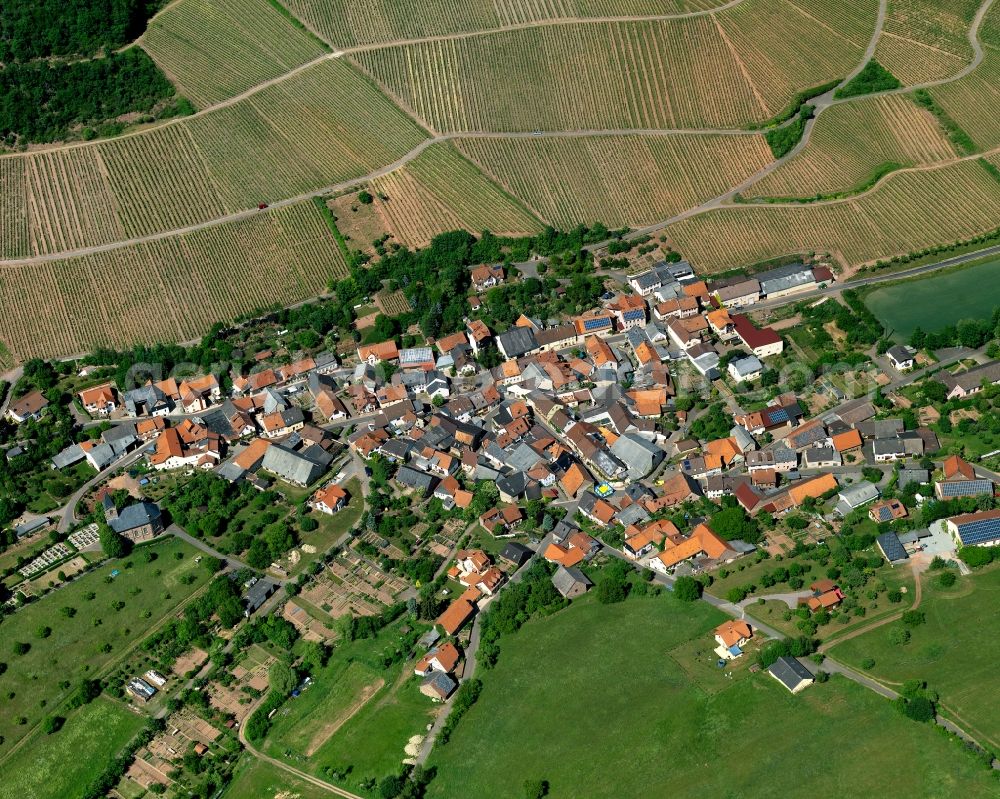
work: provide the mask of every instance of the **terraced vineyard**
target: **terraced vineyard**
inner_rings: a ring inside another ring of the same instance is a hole
[[[959,80],[930,89],[931,95],[955,122],[968,134],[980,149],[991,149],[1000,145],[1000,46],[986,45],[984,61],[970,74]],[[1000,7],[996,6],[989,16],[995,20],[1000,19]]]
[[[173,230],[212,220],[232,212],[314,191],[370,172],[401,157],[420,142],[424,134],[348,64],[331,59],[230,106],[127,137],[65,149],[0,158],[4,185],[23,187],[3,199],[4,224],[0,238],[0,255],[11,259],[60,252]]]
[[[556,225],[571,226],[579,222],[601,221],[612,226],[641,226],[663,219],[725,192],[771,162],[771,154],[761,135],[722,136],[676,135],[648,136],[632,135],[550,139],[543,138],[519,139],[470,138],[458,140],[460,149],[513,193],[522,198],[546,219]]]
[[[595,17],[634,16],[660,16],[704,11],[726,4],[731,0],[493,0],[489,2],[470,2],[466,0],[422,0],[418,3],[408,0],[288,0],[287,7],[327,41],[339,47],[346,47],[426,37],[490,30],[542,21]]]
[[[785,0],[748,0],[717,14],[662,22],[628,22],[537,27],[454,40],[438,40],[357,52],[352,56],[372,76],[438,131],[675,128],[693,127],[732,128],[761,122],[783,109],[797,92],[847,74],[861,55],[864,47],[830,30],[826,24],[798,12],[790,13]],[[775,26],[773,20],[781,11],[789,26]]]
[[[810,198],[819,195],[851,191],[866,186],[877,176],[897,168],[943,161],[958,155],[933,115],[917,106],[907,95],[889,95],[863,98],[856,102],[834,105],[821,115],[804,150],[743,193],[744,197]]]
[[[241,93],[260,83],[279,76],[322,55],[327,49],[318,39],[295,25],[266,0],[180,0],[154,19],[142,39],[142,46],[188,98],[200,106],[206,106]]]
[[[51,356],[88,350],[100,345],[125,346],[138,342],[183,341],[201,334],[215,322],[265,307],[293,302],[321,291],[331,277],[342,277],[347,271],[339,250],[321,214],[310,201],[235,222],[153,242],[60,261],[38,262],[0,268],[0,336],[17,357]]]
[[[973,236],[997,227],[996,209],[1000,203],[1000,182],[977,160],[969,160],[932,169],[896,174],[873,190],[854,199],[802,206],[750,206],[709,211],[672,225],[667,231],[672,244],[702,270],[717,271],[752,263],[781,254],[815,251],[831,252],[847,266],[857,265],[876,259]]]
[[[373,181],[373,189],[379,196],[379,207],[387,228],[399,241],[411,246],[423,246],[439,233],[460,228],[479,232],[486,230],[505,235],[524,235],[539,232],[542,226],[537,218],[520,203],[490,181],[450,145],[434,145],[405,167]]]
[[[908,86],[946,78],[956,73],[972,59],[973,53],[967,33],[981,0],[889,0],[888,15],[874,57]]]
[[[654,224],[723,196],[771,164],[772,154],[757,129],[793,104],[803,91],[840,79],[860,66],[874,30],[879,0],[287,0],[288,14],[273,0],[177,0],[156,17],[140,41],[185,94],[207,110],[115,139],[0,156],[0,312],[0,337],[17,357],[68,353],[98,344],[184,338],[250,308],[304,299],[344,266],[309,195],[369,186],[376,199],[358,233],[366,241],[386,232],[416,247],[442,231],[459,227],[515,234],[597,221],[613,226]],[[702,268],[720,269],[804,249],[834,250],[846,265],[977,234],[996,226],[1000,185],[979,161],[954,159],[978,151],[1000,165],[1000,2],[985,17],[980,34],[987,57],[970,75],[913,94],[853,98],[822,111],[803,150],[742,192],[743,200],[809,198],[863,191],[841,202],[721,206],[667,228],[680,250]],[[891,0],[875,56],[907,84],[950,78],[972,61],[969,27],[981,0]],[[415,118],[444,136],[428,148],[428,135]],[[259,202],[280,206],[258,215]]]

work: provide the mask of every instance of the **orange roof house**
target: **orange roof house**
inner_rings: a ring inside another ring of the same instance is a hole
[[[703,298],[707,299],[709,295],[708,289],[705,281],[701,280],[702,281],[693,281],[683,286],[683,292],[685,296],[699,298]]]
[[[436,620],[436,624],[440,625],[446,634],[453,635],[458,632],[471,617],[475,611],[475,607],[468,601],[460,598],[453,602]]]
[[[943,466],[944,478],[947,480],[957,479],[962,480],[976,480],[976,475],[971,465],[958,455],[952,455],[945,460]]]
[[[857,429],[852,429],[833,436],[832,441],[834,448],[840,453],[860,448],[862,447],[862,437]]]
[[[586,553],[578,548],[568,548],[554,543],[550,543],[543,554],[543,557],[550,562],[557,563],[568,568],[576,565],[585,559]]]
[[[810,597],[806,600],[806,604],[812,612],[837,607],[843,600],[844,596],[839,588],[833,588],[816,596]]]
[[[706,314],[707,321],[714,331],[721,334],[727,331],[733,324],[728,311],[724,308],[721,308],[711,311]]]
[[[79,395],[84,408],[90,412],[106,413],[115,408],[117,403],[114,389],[110,383],[105,384],[82,391]]]
[[[630,391],[627,396],[631,398],[634,402],[633,410],[636,415],[642,417],[656,417],[660,416],[668,402],[668,391],[664,388],[655,388],[651,389],[638,389]]]
[[[789,497],[794,505],[799,506],[809,497],[817,499],[829,491],[837,489],[838,485],[833,474],[822,474],[810,480],[803,481],[791,487],[788,492]]]
[[[460,659],[460,652],[453,643],[447,642],[431,650],[415,664],[415,673],[420,676],[425,676],[435,670],[450,673],[454,670]]]
[[[271,442],[257,437],[241,453],[233,458],[233,462],[241,468],[247,471],[255,471],[260,465],[267,450],[271,445]]]
[[[716,534],[705,523],[697,525],[688,538],[666,538],[663,551],[650,562],[651,567],[664,572],[682,562],[701,554],[713,559],[721,558],[729,549],[728,544]]]
[[[646,341],[642,341],[635,349],[635,353],[638,361],[641,366],[646,366],[650,364],[661,363],[661,359],[657,354],[654,348]]]
[[[752,630],[749,624],[743,620],[729,620],[717,627],[714,632],[716,639],[725,647],[739,646],[752,637]]]
[[[720,460],[723,467],[727,467],[737,460],[743,460],[743,453],[733,436],[725,439],[719,439],[708,442],[705,447],[706,453],[706,459],[710,455]]]
[[[613,506],[603,500],[598,499],[594,504],[590,512],[584,513],[602,525],[608,525],[614,517],[616,510]]]
[[[462,346],[468,343],[466,335],[462,330],[437,340],[436,345],[442,354],[448,353],[457,346]]]
[[[566,471],[563,475],[560,481],[560,485],[567,496],[575,498],[580,489],[589,483],[593,483],[592,479],[580,464],[574,462]]]
[[[585,343],[587,353],[596,366],[601,367],[608,364],[616,364],[617,360],[614,355],[609,345],[601,339],[595,336],[587,336]]]
[[[908,517],[908,511],[901,501],[895,498],[887,500],[880,501],[869,506],[869,516],[875,523],[889,522]]]
[[[361,361],[366,361],[372,364],[382,361],[389,361],[398,360],[398,349],[395,341],[392,340],[373,344],[363,345],[358,348],[358,356]]]
[[[675,536],[680,533],[672,521],[663,519],[653,522],[641,527],[632,525],[625,531],[624,553],[634,558],[638,558],[649,552],[653,547],[661,545],[668,536]]]
[[[340,509],[347,503],[348,495],[347,491],[339,485],[331,484],[330,486],[316,491],[312,498],[313,507],[327,513],[333,513]]]

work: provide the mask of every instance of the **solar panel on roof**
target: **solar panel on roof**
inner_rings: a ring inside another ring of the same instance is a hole
[[[942,497],[955,497],[993,493],[993,485],[991,481],[987,480],[970,480],[965,481],[943,482],[938,484]]]
[[[641,318],[645,318],[645,314],[644,310],[640,309],[635,310],[627,311],[623,316],[625,320],[631,320]]]
[[[978,520],[959,525],[958,530],[963,545],[973,545],[982,544],[996,540],[1000,540],[1000,518]]]
[[[592,330],[611,325],[610,324],[610,320],[606,318],[592,318],[584,321],[584,328],[587,330]]]
[[[894,533],[887,533],[877,537],[878,544],[886,558],[891,562],[908,559],[908,555],[899,540],[898,536]]]
[[[879,520],[883,522],[892,520],[892,514],[891,510],[887,507],[884,506],[880,508],[879,507],[878,512]]]
[[[781,422],[789,420],[789,415],[787,410],[783,408],[779,408],[769,412],[769,418],[774,422]]]

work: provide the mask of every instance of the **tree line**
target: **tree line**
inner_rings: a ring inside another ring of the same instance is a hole
[[[137,38],[145,29],[147,20],[163,5],[163,0],[5,0],[0,18],[0,60],[6,64],[49,57],[90,56],[104,49],[117,48]]]
[[[125,126],[116,119],[130,113],[153,114],[161,118],[189,113],[193,110],[186,100],[174,98],[174,87],[144,51],[133,48],[100,59],[51,64],[44,61],[8,64],[0,73],[0,139],[9,147],[29,142],[51,142],[75,137],[85,139],[118,134]]]

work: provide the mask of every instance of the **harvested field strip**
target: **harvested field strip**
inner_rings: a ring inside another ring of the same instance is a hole
[[[847,265],[857,265],[877,259],[974,236],[997,227],[995,210],[1000,202],[1000,185],[976,159],[931,169],[896,174],[870,192],[852,200],[806,206],[753,206],[712,210],[667,227],[671,244],[686,255],[699,270],[719,271],[789,253],[810,251],[833,252]]]
[[[806,146],[800,153],[744,192],[745,197],[809,198],[820,195],[851,191],[871,180],[886,164],[895,164],[896,168],[943,161],[958,156],[932,113],[920,108],[906,95],[885,95],[862,98],[855,102],[837,104],[827,109],[818,119]]]
[[[786,0],[789,6],[826,26],[863,49],[867,48],[874,30],[874,25],[878,8],[878,0]]]
[[[558,139],[499,139],[471,138],[458,140],[459,148],[510,191],[520,197],[553,224],[567,226],[598,221],[612,226],[649,224],[711,199],[753,174],[772,160],[762,136],[637,135]]]
[[[266,0],[182,0],[154,18],[142,39],[142,45],[167,75],[177,82],[182,93],[200,106],[207,106],[233,96],[321,56],[327,49],[313,36],[297,27]]]
[[[76,248],[89,243],[104,244],[123,238],[123,230],[116,217],[114,197],[92,149],[80,149],[46,152],[28,156],[25,167],[28,202],[29,235],[33,252],[45,252]]]
[[[869,2],[871,9],[867,34],[861,41],[840,35],[829,24],[813,16],[801,13],[784,1],[743,3],[715,16],[747,70],[754,85],[766,99],[773,114],[783,109],[797,92],[844,76],[855,66],[863,53],[874,26],[875,2]],[[779,17],[784,20],[782,24],[774,24]]]
[[[788,104],[797,92],[842,76],[854,66],[863,48],[807,16],[790,11],[784,0],[749,0],[716,15],[666,21],[577,24],[522,29],[456,40],[437,40],[356,52],[352,56],[368,72],[437,131],[668,128],[735,128],[763,121]],[[789,18],[791,31],[772,24],[776,14]]]
[[[362,687],[353,703],[347,707],[338,715],[318,730],[306,748],[306,757],[311,757],[324,744],[360,710],[385,686],[385,678],[381,677],[371,683]],[[337,688],[341,687],[342,683],[337,683]]]
[[[352,68],[338,59],[322,63],[287,82],[271,87],[235,105],[190,121],[190,132],[228,204],[243,207],[292,196],[370,172],[401,157],[424,138],[423,132]]]
[[[113,140],[101,145],[98,151],[109,173],[111,186],[122,208],[121,221],[129,237],[141,236],[194,224],[229,213],[234,208],[223,201],[186,127],[177,125],[148,131],[145,135]],[[161,184],[166,175],[174,185],[168,190]]]
[[[236,222],[146,244],[66,260],[13,266],[0,269],[0,337],[18,357],[51,356],[88,350],[101,345],[121,347],[140,342],[190,339],[206,331],[212,323],[275,304],[286,304],[309,297],[323,288],[330,278],[346,275],[346,265],[321,215],[310,201]]]
[[[378,43],[440,35],[492,30],[542,21],[594,17],[675,15],[706,11],[728,4],[732,0],[499,0],[472,2],[468,0],[422,0],[418,4],[408,0],[286,0],[285,5],[323,38],[339,47]]]
[[[929,89],[933,98],[945,111],[973,140],[980,149],[992,149],[1000,144],[1000,49],[987,45],[984,60],[973,72],[959,80]],[[988,18],[1000,19],[1000,6],[994,5]]]
[[[432,146],[407,166],[375,181],[373,185],[378,193],[389,197],[388,201],[380,201],[380,209],[386,217],[387,226],[399,240],[411,246],[420,246],[428,243],[433,236],[451,229],[464,228],[474,232],[489,230],[498,234],[521,235],[539,232],[542,226],[536,217],[482,174],[477,168],[458,153],[451,144]]]
[[[907,85],[943,79],[956,72],[974,57],[967,35],[974,16],[982,0],[889,0],[888,13],[875,55],[876,59]]]
[[[25,159],[0,159],[0,253],[29,253],[28,232],[28,212],[26,198]]]
[[[325,61],[284,83],[275,85],[225,108],[133,135],[82,146],[0,158],[0,181],[16,190],[0,204],[0,258],[15,259],[60,252],[161,233],[209,221],[259,204],[292,197],[371,172],[400,158],[419,143],[425,135],[352,67],[339,61]]]

